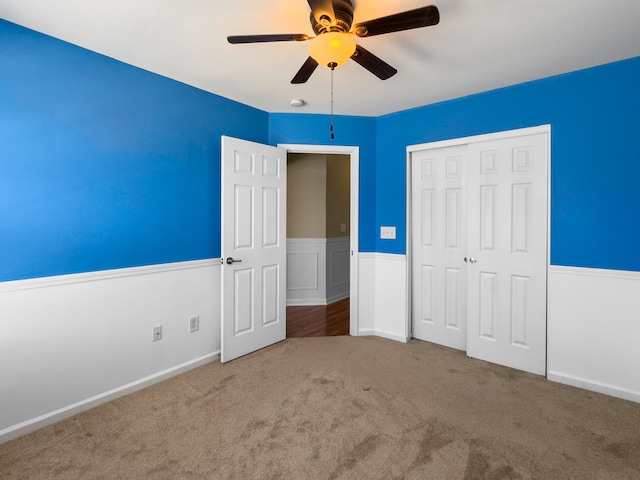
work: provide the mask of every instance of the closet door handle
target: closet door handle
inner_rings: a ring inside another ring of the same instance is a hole
[[[464,262],[467,263],[475,264],[477,261],[478,260],[474,257],[466,257],[465,255],[464,260]]]
[[[226,262],[228,265],[232,265],[231,264],[240,262],[243,260],[233,259],[232,257],[228,257],[226,260]]]

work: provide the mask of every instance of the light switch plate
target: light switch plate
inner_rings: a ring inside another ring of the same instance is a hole
[[[396,239],[396,227],[394,226],[383,226],[381,227],[380,228],[380,238],[383,239]]]

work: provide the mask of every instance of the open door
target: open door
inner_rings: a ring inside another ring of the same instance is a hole
[[[229,361],[285,339],[286,329],[286,150],[243,140],[223,136],[221,166],[222,268],[221,363]]]

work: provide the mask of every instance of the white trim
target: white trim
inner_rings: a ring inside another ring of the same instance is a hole
[[[567,275],[588,276],[604,278],[611,278],[625,280],[631,280],[640,281],[640,272],[633,271],[619,270],[602,269],[582,267],[573,267],[567,266],[551,265],[549,268],[549,273]]]
[[[575,387],[580,388],[626,400],[640,403],[640,393],[627,389],[567,374],[560,372],[549,370],[547,373],[548,380]]]
[[[287,304],[286,302],[287,307],[292,306],[326,306],[329,302],[325,299],[302,298],[300,299],[287,299]]]
[[[341,154],[350,155],[350,177],[351,181],[350,192],[350,247],[351,251],[350,274],[350,335],[355,336],[359,335],[359,313],[358,309],[359,301],[359,254],[358,250],[359,246],[359,183],[360,179],[359,156],[360,147],[356,146],[340,146],[293,144],[278,144],[278,148],[284,148],[289,153],[332,154]]]
[[[177,375],[181,374],[212,362],[218,359],[220,352],[216,351],[199,358],[184,363],[108,391],[92,397],[10,427],[0,431],[0,443],[6,442],[78,414],[100,405],[159,383]]]
[[[407,154],[417,151],[428,149],[432,149],[476,143],[487,141],[492,141],[509,138],[527,135],[533,135],[541,133],[551,133],[551,124],[543,125],[518,129],[497,132],[472,136],[450,139],[407,146]]]
[[[360,336],[375,336],[376,334],[376,333],[375,329],[363,329],[358,332],[359,337]]]
[[[350,297],[350,293],[349,292],[345,292],[345,293],[338,294],[330,297],[327,297],[327,305],[328,305]]]
[[[190,261],[126,268],[63,275],[11,281],[5,282],[0,282],[0,293],[12,292],[16,291],[65,285],[82,283],[142,275],[154,274],[180,270],[209,267],[219,265],[220,259],[210,259]]]
[[[405,282],[406,300],[405,313],[406,311],[405,326],[405,332],[408,338],[412,338],[412,211],[413,207],[412,202],[412,151],[411,146],[408,145],[406,155],[406,196],[405,227],[406,243],[405,247],[406,263],[406,277]]]
[[[375,259],[380,259],[401,262],[405,262],[406,256],[405,254],[395,254],[389,253],[377,252],[373,254]]]
[[[326,306],[336,302],[350,297],[349,293],[332,296],[325,299],[287,299],[287,306]]]
[[[384,338],[391,340],[396,341],[403,343],[408,343],[408,341],[412,338],[388,332],[376,329],[375,331],[375,335]]]

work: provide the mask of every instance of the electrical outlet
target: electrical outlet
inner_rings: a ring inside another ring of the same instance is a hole
[[[162,325],[157,326],[153,327],[152,334],[153,332],[153,339],[154,343],[156,341],[162,340]]]
[[[199,330],[199,316],[191,316],[193,317],[189,317],[189,332],[192,333],[198,330]]]
[[[380,238],[383,239],[396,239],[396,227],[394,226],[383,226],[381,227],[380,228]]]

